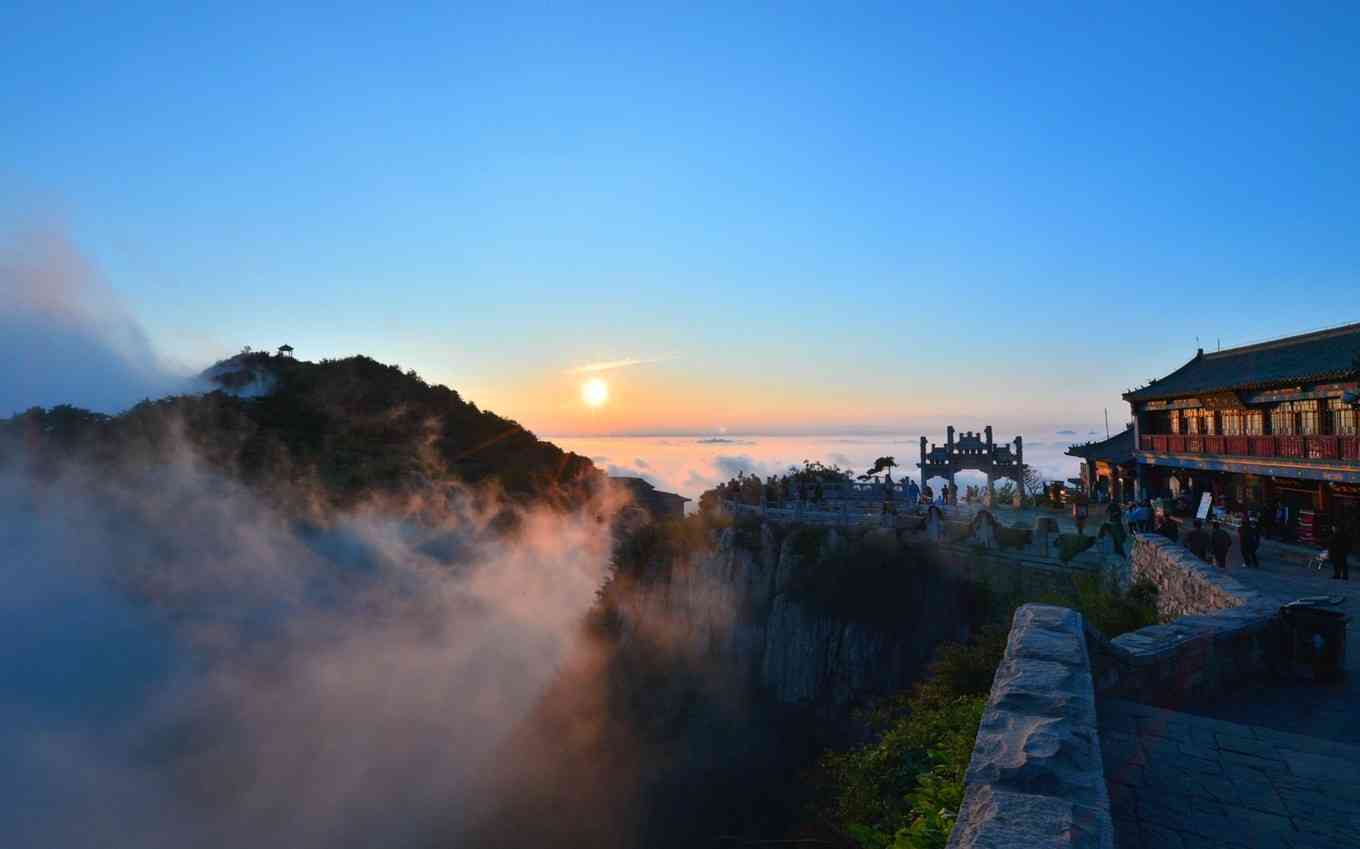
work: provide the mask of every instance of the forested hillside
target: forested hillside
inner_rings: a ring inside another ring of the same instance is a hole
[[[216,469],[249,483],[291,488],[306,487],[331,506],[344,507],[375,494],[401,495],[444,481],[497,488],[513,500],[539,500],[564,506],[580,503],[603,477],[587,459],[540,440],[519,424],[479,408],[445,386],[428,384],[417,375],[363,356],[312,362],[261,353],[242,353],[203,372],[204,393],[147,400],[114,417],[72,407],[34,408],[0,423],[0,433],[18,439],[35,461],[54,471],[74,459],[104,467],[164,460],[186,447]]]

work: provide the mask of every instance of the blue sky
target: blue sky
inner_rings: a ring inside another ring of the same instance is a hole
[[[543,432],[884,426],[973,413],[1011,423],[1097,422],[1125,388],[1178,366],[1201,345],[1232,344],[1360,318],[1360,155],[1360,12],[1353,6],[1168,6],[972,5],[941,9],[837,4],[495,5],[324,8],[20,5],[0,14],[0,213],[8,230],[57,222],[121,296],[160,352],[195,367],[246,345],[292,344],[307,358],[362,352],[407,365]],[[581,411],[569,369],[594,360],[663,360],[618,371],[610,407]]]

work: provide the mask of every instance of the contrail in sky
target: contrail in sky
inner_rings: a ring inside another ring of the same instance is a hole
[[[590,363],[569,370],[568,373],[593,373],[646,364],[661,362],[671,358],[668,356],[648,359],[630,358]]]

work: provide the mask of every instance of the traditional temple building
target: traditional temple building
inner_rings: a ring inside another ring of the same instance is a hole
[[[684,518],[684,505],[692,499],[677,494],[658,490],[650,483],[638,477],[620,477],[609,477],[610,483],[614,486],[623,488],[631,498],[633,507],[643,510],[655,521],[674,518]]]
[[[1209,353],[1201,350],[1181,368],[1143,388],[1124,394],[1134,413],[1136,475],[1141,492],[1152,497],[1211,491],[1217,504],[1230,513],[1287,506],[1303,537],[1316,526],[1319,540],[1334,522],[1360,518],[1360,342],[1360,323]]]
[[[1065,454],[1082,459],[1081,478],[1083,487],[1086,492],[1099,498],[1125,501],[1134,497],[1137,466],[1135,459],[1135,440],[1133,426],[1103,441],[1071,446]]]

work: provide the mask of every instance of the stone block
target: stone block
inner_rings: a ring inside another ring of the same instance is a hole
[[[949,843],[950,847],[1113,847],[1114,837],[1084,625],[1080,615],[1066,608],[1032,604],[1021,607],[1014,617],[1005,655],[996,675],[966,776],[965,798]],[[1125,744],[1136,747],[1131,734]]]

